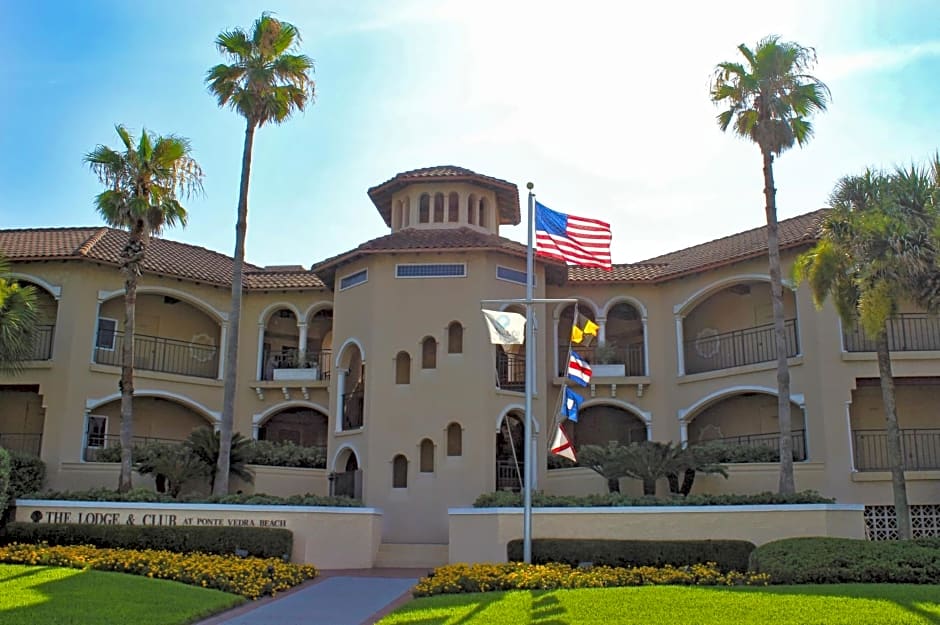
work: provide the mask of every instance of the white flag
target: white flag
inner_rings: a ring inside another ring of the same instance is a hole
[[[573,445],[567,437],[561,425],[559,425],[552,443],[551,452],[576,462],[576,458]]]
[[[491,343],[505,345],[524,344],[526,316],[516,313],[482,309],[484,317],[490,336]]]

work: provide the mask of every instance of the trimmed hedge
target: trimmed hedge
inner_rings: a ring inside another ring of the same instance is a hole
[[[75,524],[56,524],[15,522],[7,524],[5,534],[0,539],[5,543],[46,543],[50,545],[93,545],[97,547],[142,550],[152,549],[183,553],[197,552],[226,555],[235,554],[237,550],[245,550],[249,556],[267,558],[289,556],[292,549],[292,532],[288,529],[240,527],[142,526]]]
[[[541,492],[535,492],[532,496],[532,504],[536,507],[606,507],[629,506],[683,506],[814,504],[835,503],[835,499],[824,497],[815,491],[808,490],[786,495],[770,492],[743,495],[739,494],[697,495],[660,497],[648,496],[635,497],[616,493],[595,494],[580,496],[547,495]],[[480,508],[497,507],[522,507],[522,494],[505,491],[481,494],[474,503],[474,507]]]
[[[45,479],[46,465],[39,457],[15,451],[10,453],[11,471],[9,491],[11,499],[20,498],[27,494],[41,490]]]
[[[752,542],[737,540],[612,540],[590,539],[532,539],[532,563],[537,564],[560,563],[576,566],[582,562],[590,562],[596,566],[624,567],[665,566],[681,567],[713,562],[722,573],[748,570],[749,556],[756,547]],[[523,541],[518,539],[509,542],[507,546],[508,560],[513,561],[523,561]]]
[[[921,539],[905,541],[873,541],[839,538],[807,537],[780,540],[763,545],[752,552],[750,559],[750,570],[769,574],[774,584],[827,583],[893,583],[940,584],[940,539]]]
[[[30,494],[29,499],[39,499],[79,501],[120,502],[145,503],[211,503],[253,505],[280,505],[346,507],[362,507],[362,501],[344,497],[334,497],[309,494],[282,497],[260,493],[256,494],[238,494],[201,496],[185,496],[178,499],[140,487],[124,493],[105,488],[97,488],[83,491],[47,491]]]

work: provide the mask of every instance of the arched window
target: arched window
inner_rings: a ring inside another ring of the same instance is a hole
[[[467,203],[468,222],[470,225],[474,225],[476,221],[477,205],[476,197],[474,194],[470,194],[468,198]]]
[[[450,192],[448,200],[448,222],[457,222],[459,217],[459,198],[457,192]]]
[[[410,200],[406,198],[405,200],[399,200],[400,212],[401,215],[400,220],[400,228],[404,228],[409,226],[410,218]]]
[[[439,192],[435,194],[434,207],[434,223],[444,223],[444,194]]]
[[[395,384],[410,384],[410,375],[411,359],[409,353],[402,351],[396,355],[395,364]]]
[[[487,205],[486,198],[481,198],[479,205],[479,215],[478,224],[482,227],[487,227],[486,211],[487,213]]]
[[[420,196],[419,203],[419,223],[429,223],[430,219],[430,197],[426,192]]]
[[[448,354],[459,354],[463,352],[463,327],[461,323],[457,321],[453,321],[448,327]]]
[[[447,457],[462,456],[462,427],[457,423],[450,423],[447,428]]]
[[[423,473],[434,473],[434,445],[432,441],[426,438],[421,441],[420,448],[420,456],[419,471]]]
[[[436,362],[437,344],[435,339],[431,337],[427,337],[422,342],[422,369],[432,369],[436,368]]]
[[[403,455],[399,454],[394,457],[392,464],[392,488],[407,488],[408,459]]]

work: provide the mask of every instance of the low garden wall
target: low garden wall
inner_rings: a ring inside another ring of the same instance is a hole
[[[86,523],[99,524],[183,526],[236,526],[285,528],[293,532],[292,562],[311,564],[323,569],[371,568],[374,564],[381,538],[382,512],[373,508],[354,508],[266,505],[141,503],[19,499],[16,503],[15,521],[42,523]]]
[[[533,508],[533,538],[634,539],[638,540],[733,539],[749,541],[757,545],[784,538],[807,536],[823,536],[864,539],[864,506],[853,504],[792,504],[784,505],[663,506],[568,508]],[[451,508],[449,512],[449,563],[507,562],[507,542],[522,537],[523,512],[521,508]]]

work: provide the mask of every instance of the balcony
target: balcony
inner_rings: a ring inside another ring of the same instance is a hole
[[[940,470],[940,429],[901,429],[902,464],[905,470]],[[859,471],[884,471],[892,469],[888,460],[887,441],[887,434],[885,430],[860,429],[852,431],[855,467]]]
[[[46,361],[51,360],[54,334],[54,325],[41,325],[36,327],[33,333],[33,339],[32,350],[26,360],[33,361]]]
[[[925,351],[940,350],[940,317],[921,313],[898,314],[888,320],[888,339],[889,351],[894,352]],[[877,343],[875,339],[868,338],[860,327],[856,324],[843,330],[843,344],[846,352],[877,352]]]
[[[354,391],[342,395],[342,430],[349,430],[358,429],[363,426],[364,404],[364,395],[362,391]]]
[[[219,358],[216,346],[154,336],[138,335],[134,336],[135,360],[134,366],[138,370],[142,370],[196,377],[214,379],[218,376]],[[124,333],[115,331],[109,332],[99,331],[93,362],[104,365],[121,366],[123,343],[125,339]]]
[[[775,361],[777,357],[773,323],[706,336],[702,336],[684,343],[685,373],[691,374]],[[784,324],[786,337],[787,357],[795,357],[799,352],[798,338],[795,319],[787,319]]]
[[[497,386],[499,389],[520,392],[525,392],[525,356],[522,354],[511,354],[498,349],[496,355]]]
[[[40,456],[42,433],[20,433],[0,432],[0,447],[14,452],[18,452],[35,456]]]
[[[86,443],[82,459],[87,462],[120,462],[120,435],[89,433],[86,437]],[[132,436],[133,447],[148,443],[182,444],[182,440],[177,439],[137,436]]]
[[[616,377],[645,376],[645,359],[643,343],[635,343],[623,347],[610,345],[587,347],[574,346],[573,351],[586,360],[594,367],[594,376],[603,377],[597,368],[598,362],[596,352],[604,351],[604,365],[623,365],[623,373],[618,373]],[[558,361],[559,367],[558,376],[563,377],[567,372],[568,347],[560,347]]]
[[[780,432],[767,433],[733,436],[707,440],[701,443],[723,443],[730,446],[760,449],[768,449],[773,453],[768,453],[768,461],[779,462],[779,450]],[[805,436],[805,430],[792,430],[791,436],[794,461],[805,461],[807,458]],[[721,462],[736,462],[732,459],[722,459]]]
[[[295,349],[289,349],[272,353],[267,355],[262,373],[262,380],[267,381],[328,381],[330,376],[331,350],[324,350],[317,352],[309,352],[302,355]]]

